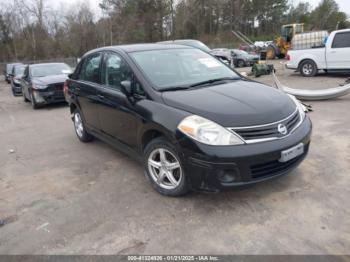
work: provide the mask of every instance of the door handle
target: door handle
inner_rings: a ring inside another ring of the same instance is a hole
[[[98,93],[98,98],[102,99],[106,99],[105,98],[103,95],[99,94]]]

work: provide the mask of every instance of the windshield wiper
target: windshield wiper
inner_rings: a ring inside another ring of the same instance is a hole
[[[190,85],[190,87],[196,87],[206,85],[213,84],[217,82],[227,81],[232,80],[238,80],[242,78],[236,77],[224,77],[222,78],[212,79],[200,82]]]
[[[168,91],[170,91],[185,90],[190,88],[190,86],[173,86],[175,87],[169,87],[158,90],[161,92]]]

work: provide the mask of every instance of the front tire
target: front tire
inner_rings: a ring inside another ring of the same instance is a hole
[[[25,102],[29,102],[29,101],[26,96],[23,88],[22,89],[23,101]]]
[[[89,142],[93,140],[93,136],[87,132],[83,119],[79,110],[77,109],[75,109],[73,117],[73,121],[76,134],[80,141],[85,142],[83,143]]]
[[[151,141],[146,147],[144,151],[144,165],[146,177],[149,179],[154,189],[161,194],[167,196],[171,196],[175,197],[184,195],[189,192],[190,186],[189,180],[184,171],[181,159],[176,151],[175,147],[163,137],[159,137]]]
[[[300,67],[300,73],[305,77],[311,77],[316,75],[318,70],[317,71],[317,67],[314,61],[310,60],[306,60],[301,63],[299,69]]]

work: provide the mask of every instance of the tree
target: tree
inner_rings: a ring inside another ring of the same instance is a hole
[[[312,26],[312,29],[319,30],[330,30],[328,31],[336,30],[337,26],[337,24],[341,26],[341,27],[345,27],[348,26],[347,17],[348,16],[344,13],[339,11],[339,7],[337,3],[333,0],[322,0],[320,4],[311,12],[310,18]]]

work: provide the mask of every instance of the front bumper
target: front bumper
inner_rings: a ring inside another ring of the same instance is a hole
[[[18,83],[12,82],[11,85],[12,90],[14,94],[22,94],[22,89],[20,83]]]
[[[61,91],[56,91],[38,90],[34,90],[33,93],[35,100],[36,103],[40,105],[55,103],[65,102],[66,101],[64,95],[63,90]]]
[[[286,174],[290,172],[299,165],[306,156],[308,152],[310,142],[312,126],[310,119],[306,117],[302,124],[290,135],[278,140],[251,144],[232,146],[208,146],[183,137],[179,142],[182,154],[185,172],[189,175],[190,181],[193,189],[203,191],[216,192],[227,188],[255,183]],[[281,156],[281,151],[291,148],[300,143],[304,143],[304,152],[302,155],[283,163],[278,161]]]

